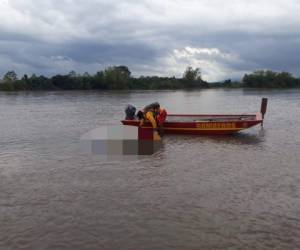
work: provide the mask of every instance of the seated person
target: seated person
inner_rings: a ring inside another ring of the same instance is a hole
[[[128,120],[133,120],[137,117],[135,117],[136,108],[132,105],[131,106],[130,104],[126,106],[125,112],[126,116],[125,119]]]

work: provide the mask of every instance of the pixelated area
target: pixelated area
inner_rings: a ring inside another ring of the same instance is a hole
[[[127,159],[131,157],[136,158],[135,156],[143,156],[152,155],[160,149],[162,145],[162,141],[144,140],[139,139],[139,128],[131,126],[124,126],[113,125],[109,126],[105,126],[99,127],[90,131],[83,135],[80,139],[81,148],[85,153],[94,155],[107,156],[111,158],[118,159],[122,158],[124,155]]]

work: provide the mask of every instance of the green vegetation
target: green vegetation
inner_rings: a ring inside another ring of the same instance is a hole
[[[2,81],[0,81],[0,90],[5,91],[32,90],[89,90],[93,89],[98,90],[111,90],[134,89],[164,89],[215,88],[219,87],[226,88],[239,88],[243,87],[252,88],[289,88],[300,87],[300,79],[293,77],[289,72],[282,72],[278,73],[269,70],[265,71],[256,71],[250,74],[245,74],[241,82],[228,79],[222,82],[210,83],[202,80],[200,69],[198,68],[187,67],[182,78],[168,77],[149,76],[133,77],[127,66],[113,66],[98,72],[94,75],[87,73],[80,75],[73,71],[66,75],[56,75],[50,78],[43,76],[37,76],[34,74],[29,77],[25,75],[19,80],[15,71],[10,71],[5,74]]]
[[[289,88],[300,87],[300,79],[298,78],[293,77],[290,73],[286,72],[281,72],[279,73],[268,70],[266,71],[255,71],[254,73],[250,74],[246,74],[243,78],[243,83],[245,87],[264,88]]]
[[[208,85],[212,88],[269,88],[300,88],[300,78],[296,78],[291,74],[287,72],[276,72],[269,70],[259,70],[254,72],[250,74],[245,74],[241,81],[233,81],[230,79],[224,80],[226,81],[220,82],[211,83]]]

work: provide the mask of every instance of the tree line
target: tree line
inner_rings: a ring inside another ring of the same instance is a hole
[[[115,66],[109,67],[92,75],[86,72],[82,75],[78,74],[74,71],[72,71],[66,75],[56,75],[50,78],[43,76],[37,76],[34,74],[30,77],[25,74],[20,80],[14,71],[10,71],[5,74],[0,85],[0,90],[12,91],[19,90],[97,90],[115,90],[138,89],[171,89],[194,88],[201,88],[208,87],[208,83],[202,80],[200,69],[196,68],[188,67],[184,73],[182,78],[170,77],[147,76],[135,77],[132,76],[130,71],[127,66],[121,66]]]
[[[291,73],[285,72],[276,72],[269,70],[259,70],[252,73],[244,75],[241,81],[233,81],[230,79],[224,80],[226,81],[213,83],[209,86],[214,87],[237,88],[300,88],[300,78],[294,77]]]
[[[17,75],[14,71],[10,71],[5,74],[2,81],[0,81],[0,90],[5,91],[28,90],[115,90],[138,89],[177,89],[200,88],[211,88],[215,87],[232,88],[238,88],[242,87],[253,88],[285,88],[300,87],[300,79],[287,72],[274,72],[269,70],[265,70],[256,71],[250,74],[245,74],[241,81],[233,81],[229,79],[221,82],[209,83],[202,79],[200,69],[198,68],[187,67],[181,78],[171,77],[147,76],[133,77],[127,66],[122,65],[109,67],[92,75],[85,73],[81,75],[73,71],[66,75],[56,75],[52,77],[38,76],[34,74],[30,76],[25,75],[19,79]]]

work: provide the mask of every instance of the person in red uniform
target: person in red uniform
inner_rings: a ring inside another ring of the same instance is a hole
[[[164,135],[164,131],[163,126],[167,116],[167,111],[165,109],[161,108],[159,108],[158,113],[156,117],[157,125],[159,134],[161,135],[159,136],[163,136]]]
[[[158,124],[163,125],[166,119],[167,115],[167,111],[165,109],[161,108],[160,108],[157,116],[157,120]]]

